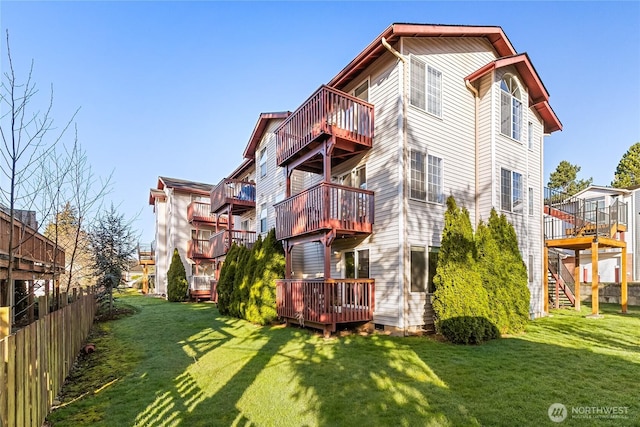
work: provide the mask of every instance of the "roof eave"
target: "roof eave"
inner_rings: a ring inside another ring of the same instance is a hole
[[[255,150],[266,129],[268,122],[273,119],[286,119],[292,112],[287,111],[285,112],[281,112],[261,113],[255,126],[251,136],[243,154],[243,157],[247,159],[255,157]]]

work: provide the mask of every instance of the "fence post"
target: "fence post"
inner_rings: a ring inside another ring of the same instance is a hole
[[[67,292],[60,292],[60,308],[64,307],[68,305],[68,296]]]
[[[11,333],[11,324],[10,320],[11,316],[10,314],[11,307],[7,306],[8,307],[0,307],[0,340],[10,335]]]
[[[43,295],[43,296],[38,297],[38,319],[43,319],[48,313],[48,300],[47,295]]]

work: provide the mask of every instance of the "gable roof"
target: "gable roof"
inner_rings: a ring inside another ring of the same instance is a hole
[[[246,148],[243,154],[244,158],[249,159],[255,157],[255,150],[261,139],[266,129],[268,122],[273,119],[284,119],[288,117],[292,112],[287,111],[285,112],[281,112],[261,113],[255,126]]]
[[[504,67],[511,66],[515,68],[527,87],[529,92],[529,105],[534,107],[543,120],[545,128],[545,133],[550,133],[558,130],[562,130],[562,124],[549,104],[549,94],[530,60],[526,52],[521,54],[508,56],[492,61],[474,72],[464,79],[472,83],[483,76],[490,72]]]
[[[166,188],[172,188],[178,191],[209,196],[209,195],[214,185],[209,184],[168,177],[158,176],[157,189],[150,189],[149,204],[154,205],[157,198],[165,197],[163,190]]]
[[[594,190],[603,193],[607,193],[615,195],[628,195],[632,193],[629,189],[610,187],[594,185],[591,185],[586,188],[576,193],[573,197],[581,198],[585,194],[590,192]]]
[[[355,58],[328,83],[328,85],[339,89],[344,87],[362,71],[387,51],[380,41],[384,38],[391,44],[403,37],[484,37],[491,43],[499,57],[511,56],[517,53],[501,27],[497,26],[440,25],[426,24],[393,23],[377,37]]]

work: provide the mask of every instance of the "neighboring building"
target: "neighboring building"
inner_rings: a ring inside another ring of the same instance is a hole
[[[583,214],[585,226],[598,221],[605,235],[627,243],[627,265],[623,268],[621,257],[621,248],[617,247],[602,249],[599,254],[598,271],[600,282],[609,283],[620,283],[624,272],[628,281],[640,281],[640,230],[638,224],[640,220],[640,186],[624,189],[592,185],[581,191],[561,204],[565,206],[571,206],[572,210]],[[578,282],[592,282],[592,257],[591,250],[585,250],[580,253]],[[563,262],[571,276],[575,275],[575,257],[573,251],[564,253]],[[558,215],[551,215],[555,220],[556,228],[559,224]],[[614,224],[618,227],[614,233],[610,232]],[[566,228],[573,228],[569,224]],[[573,206],[579,206],[578,210]]]
[[[379,328],[409,331],[433,324],[431,305],[434,272],[444,224],[445,199],[449,194],[469,210],[473,223],[488,219],[491,208],[505,214],[516,230],[523,258],[529,270],[530,310],[532,318],[544,314],[543,275],[543,137],[563,127],[548,103],[549,95],[526,53],[518,54],[500,27],[392,24],[327,84],[322,86],[292,113],[262,113],[244,153],[246,161],[211,193],[212,212],[230,215],[230,229],[265,231],[274,226],[287,254],[287,280],[278,282],[278,315],[333,331],[338,323],[373,321]],[[256,183],[253,192],[242,192],[243,185]]]
[[[184,265],[191,295],[195,298],[207,298],[211,296],[215,271],[215,265],[209,240],[220,228],[226,228],[226,218],[210,214],[209,195],[213,185],[160,176],[156,189],[150,189],[149,204],[154,206],[155,218],[155,246],[143,254],[153,254],[155,267],[155,293],[162,295],[167,294],[167,273],[172,259],[173,251],[177,248]]]
[[[11,219],[8,209],[0,208],[0,307],[11,307],[11,324],[23,318],[28,317],[30,322],[34,318],[34,308],[33,299],[40,290],[47,294],[51,292],[58,293],[58,289],[53,289],[52,282],[65,272],[65,252],[49,239],[37,232],[37,224],[34,211],[15,210],[13,227],[11,231]],[[9,256],[9,234],[13,231],[14,241],[12,279],[10,284],[8,278]],[[16,301],[16,287],[29,296],[21,301]]]

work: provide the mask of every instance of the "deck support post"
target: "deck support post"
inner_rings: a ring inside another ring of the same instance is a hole
[[[574,295],[575,299],[574,306],[576,311],[580,311],[580,289],[581,285],[580,276],[580,250],[578,249],[574,251]]]
[[[591,252],[592,274],[592,314],[595,318],[599,313],[599,294],[598,290],[599,286],[598,256],[598,250],[599,246],[597,238],[591,243]]]
[[[548,277],[549,272],[548,253],[549,251],[546,245],[543,249],[543,263],[544,267],[543,278],[543,310],[545,314],[549,313],[549,295],[548,284],[549,286]]]
[[[627,291],[628,293],[627,284],[627,249],[626,243],[622,249],[621,258],[621,309],[622,313],[627,313]]]

